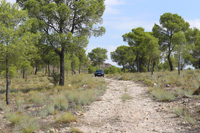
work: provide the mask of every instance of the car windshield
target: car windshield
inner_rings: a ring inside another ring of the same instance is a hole
[[[96,72],[102,72],[104,70],[96,70]]]

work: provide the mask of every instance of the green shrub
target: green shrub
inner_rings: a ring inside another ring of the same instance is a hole
[[[17,97],[16,100],[16,104],[18,111],[22,105],[23,103],[24,105],[24,100],[21,98]]]
[[[144,79],[143,83],[144,81],[144,85],[145,84],[149,86],[153,86],[154,84],[151,80],[147,79]]]
[[[93,74],[96,70],[97,69],[99,68],[91,65],[90,65],[88,69],[88,73],[91,74]]]
[[[31,133],[35,131],[38,129],[39,129],[38,119],[37,121],[37,119],[30,116],[24,116],[20,121],[15,127],[14,132],[30,133]]]
[[[69,105],[68,99],[62,94],[58,94],[60,95],[55,95],[54,98],[53,102],[54,104],[55,109],[61,110],[65,110],[68,109]]]
[[[21,119],[23,119],[24,116],[22,115],[24,114],[18,113],[13,112],[11,113],[6,114],[6,119],[12,123],[14,125],[18,124],[19,123]]]
[[[154,89],[150,91],[150,93],[157,101],[166,102],[173,101],[175,99],[175,95],[174,92],[163,90],[165,89],[158,89],[154,88]]]
[[[43,104],[45,100],[45,95],[40,93],[36,94],[33,94],[31,97],[31,102],[38,104]]]
[[[182,116],[183,115],[183,111],[184,111],[182,106],[180,106],[174,109],[174,113],[178,116]]]
[[[57,85],[59,82],[60,78],[60,74],[56,73],[52,73],[50,77],[49,76],[48,80],[55,85]]]
[[[39,113],[40,117],[44,117],[43,118],[47,116],[47,115],[51,115],[55,114],[55,109],[53,104],[49,104],[43,108]]]
[[[0,110],[3,110],[6,105],[4,104],[6,103],[1,101],[0,104]]]
[[[58,124],[59,123],[65,123],[76,122],[77,118],[70,113],[68,112],[64,113],[57,119]]]
[[[188,114],[184,116],[184,120],[188,122],[189,124],[194,125],[198,122]]]
[[[9,77],[12,78],[16,77],[17,76],[17,72],[16,67],[12,66],[10,67],[9,68]],[[1,72],[1,75],[4,77],[6,77],[6,70],[5,70]]]
[[[82,131],[76,128],[72,127],[71,127],[70,131],[71,129],[71,133],[84,133]]]
[[[104,73],[106,74],[110,74],[121,73],[121,69],[117,67],[113,66],[109,67],[111,68],[105,68]]]

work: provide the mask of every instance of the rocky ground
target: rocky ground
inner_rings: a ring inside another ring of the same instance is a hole
[[[78,119],[77,122],[61,126],[64,128],[55,129],[57,128],[53,127],[46,132],[51,133],[71,133],[71,126],[85,133],[157,133],[155,132],[162,133],[200,133],[199,125],[192,126],[187,124],[182,118],[176,116],[173,112],[174,107],[177,102],[165,103],[157,102],[151,99],[148,95],[148,88],[141,84],[136,83],[131,81],[127,81],[117,80],[105,78],[108,86],[106,91],[104,95],[97,101],[93,103],[87,107],[86,112],[82,113],[83,112],[77,112]],[[45,133],[41,129],[40,131],[36,131],[36,133]],[[184,103],[190,101],[187,99],[185,99]],[[126,94],[124,98],[121,97]],[[0,118],[2,116],[0,113]]]
[[[184,125],[184,122],[174,114],[170,112],[170,108],[167,103],[161,103],[151,100],[147,94],[148,88],[143,86],[144,85],[137,84],[131,81],[121,81],[110,79],[105,79],[108,84],[108,88],[106,92],[102,97],[100,101],[95,101],[78,121],[77,123],[73,125],[75,128],[79,129],[85,133],[156,133],[154,132],[163,133],[182,133],[199,132],[199,130],[194,130],[189,126]],[[126,93],[133,98],[122,101],[122,95]],[[66,132],[65,130],[61,132]]]

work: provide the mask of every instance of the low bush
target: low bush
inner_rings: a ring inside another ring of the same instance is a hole
[[[22,115],[24,114],[12,112],[7,114],[6,115],[6,119],[12,123],[14,125],[18,124],[20,121],[21,120],[22,120],[24,116]]]
[[[187,113],[184,117],[184,120],[188,122],[189,124],[194,125],[198,122],[188,114]]]
[[[16,100],[16,104],[18,111],[23,104],[24,104],[24,100],[21,98],[17,97]]]
[[[177,106],[174,110],[174,112],[178,117],[179,115],[179,117],[183,115],[184,110],[182,109],[185,109],[181,106],[178,107]]]
[[[84,133],[82,131],[76,128],[72,127],[71,127],[70,131],[71,129],[71,133]]]
[[[63,113],[57,120],[57,123],[65,123],[76,122],[77,118],[70,113],[69,112],[65,112],[67,113]]]
[[[69,103],[67,98],[62,94],[57,94],[59,95],[55,95],[54,94],[53,99],[54,108],[60,110],[67,110],[69,106]]]
[[[168,102],[172,101],[176,98],[174,92],[163,90],[165,89],[152,89],[150,92],[150,93],[155,99],[155,100],[163,102]]]
[[[35,103],[36,104],[43,104],[45,100],[45,98],[46,98],[44,94],[40,93],[36,94],[36,93],[32,95],[31,98],[31,102]]]
[[[60,78],[60,74],[58,73],[52,73],[50,77],[47,79],[56,86],[59,82]]]
[[[39,130],[39,126],[38,121],[37,119],[30,116],[24,116],[19,122],[17,125],[15,125],[14,133],[15,132],[30,133],[31,133],[37,130],[38,128]]]
[[[39,112],[39,116],[43,118],[47,116],[48,115],[52,115],[56,113],[54,112],[56,112],[53,104],[49,104],[47,105]]]

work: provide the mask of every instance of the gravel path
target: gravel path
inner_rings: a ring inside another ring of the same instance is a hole
[[[102,97],[101,101],[94,102],[89,108],[89,111],[86,112],[83,117],[78,120],[76,127],[85,133],[156,133],[154,132],[163,133],[173,133],[177,132],[181,133],[185,132],[182,126],[178,125],[179,121],[174,114],[167,113],[162,110],[163,108],[161,104],[150,99],[147,94],[147,88],[133,82],[129,81],[121,81],[110,79],[105,79],[108,84],[108,88],[106,92]],[[123,102],[121,98],[124,93],[128,94],[133,98]]]

